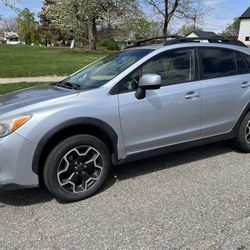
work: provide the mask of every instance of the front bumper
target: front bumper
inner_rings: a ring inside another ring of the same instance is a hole
[[[39,182],[38,176],[32,170],[32,165],[34,152],[36,145],[32,142],[19,135],[17,133],[13,133],[5,138],[0,138],[0,190],[14,190],[26,188],[39,187]]]

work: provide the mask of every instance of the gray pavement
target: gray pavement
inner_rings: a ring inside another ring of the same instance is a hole
[[[43,189],[9,192],[0,192],[0,249],[171,249],[175,250],[204,249],[210,249],[241,250],[250,249],[250,155],[240,153],[223,143],[219,143],[129,164],[113,168],[111,177],[103,189],[95,196],[84,201],[72,204],[65,204],[57,202]]]

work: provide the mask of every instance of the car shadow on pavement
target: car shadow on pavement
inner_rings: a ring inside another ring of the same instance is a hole
[[[122,181],[131,178],[136,178],[136,177],[165,169],[176,167],[184,167],[183,165],[193,162],[211,158],[212,157],[224,154],[231,152],[235,152],[240,153],[234,148],[230,146],[230,141],[225,141],[217,143],[202,146],[194,148],[176,152],[148,159],[126,164],[114,167],[112,172],[113,176],[115,176],[118,181]]]
[[[43,187],[40,188],[19,190],[17,191],[1,191],[0,194],[0,208],[6,206],[6,205],[17,206],[28,206],[30,205],[42,203],[50,201],[53,199],[52,195]]]
[[[101,189],[98,193],[100,193],[106,190],[112,186],[116,181],[122,181],[127,179],[134,178],[150,173],[173,167],[177,167],[188,163],[205,159],[215,156],[235,151],[227,142],[221,142],[223,143],[218,143],[195,148],[165,155],[135,162],[118,166],[113,167],[111,171],[111,177]],[[27,206],[42,203],[48,202],[54,199],[51,194],[47,191],[45,187],[35,189],[14,191],[0,191],[0,209],[6,205],[15,206]]]

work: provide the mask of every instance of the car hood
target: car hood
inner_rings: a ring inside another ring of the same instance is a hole
[[[0,115],[23,107],[32,105],[41,102],[46,101],[52,99],[63,97],[66,97],[77,93],[77,91],[54,86],[50,84],[50,86],[35,88],[26,89],[21,91],[12,92],[12,93],[0,96]]]

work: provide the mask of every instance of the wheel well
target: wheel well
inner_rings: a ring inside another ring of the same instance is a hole
[[[236,135],[241,124],[246,115],[250,112],[250,102],[249,102],[241,113],[241,114],[237,121],[232,130],[232,135],[233,133],[236,137]]]
[[[116,152],[116,149],[114,143],[107,133],[103,130],[96,126],[92,125],[84,125],[80,124],[82,125],[76,125],[72,126],[62,129],[56,133],[51,137],[50,138],[42,148],[42,150],[36,160],[38,166],[36,166],[37,170],[36,171],[38,175],[39,179],[40,185],[42,184],[43,186],[43,168],[45,164],[47,158],[52,149],[62,141],[67,138],[78,134],[86,134],[94,136],[98,138],[105,143],[110,152],[111,155]]]

